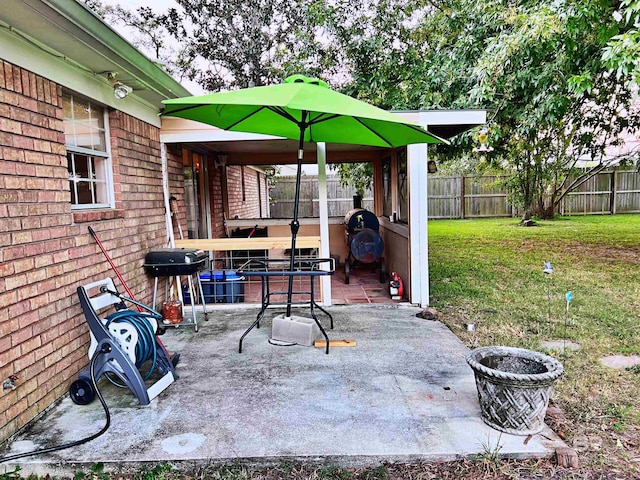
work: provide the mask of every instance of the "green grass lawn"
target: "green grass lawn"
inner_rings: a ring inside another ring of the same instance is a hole
[[[603,366],[599,359],[610,354],[640,355],[640,215],[612,216],[569,217],[541,222],[535,227],[522,227],[513,219],[436,220],[429,222],[431,302],[441,313],[442,320],[470,346],[501,345],[517,346],[539,350],[541,341],[562,338],[581,344],[582,348],[576,353],[550,352],[563,362],[567,374],[557,384],[553,400],[567,411],[567,425],[558,425],[569,444],[588,457],[590,462],[605,465],[631,459],[629,468],[640,467],[640,443],[638,436],[640,421],[640,370],[614,370]],[[553,262],[554,274],[543,274],[544,261]],[[572,290],[573,298],[567,315],[565,295]],[[463,326],[466,322],[475,323],[475,332],[467,332]]]

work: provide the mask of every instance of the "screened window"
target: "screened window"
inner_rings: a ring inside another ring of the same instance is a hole
[[[104,208],[111,207],[113,202],[113,193],[111,163],[108,147],[107,122],[106,112],[103,108],[87,100],[66,92],[63,95],[64,127],[71,195],[72,208]]]

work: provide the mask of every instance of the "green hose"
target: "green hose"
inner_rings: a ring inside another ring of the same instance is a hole
[[[107,321],[105,327],[108,329],[111,324],[120,324],[125,323],[133,326],[136,330],[138,334],[138,341],[135,347],[135,356],[136,360],[135,364],[137,368],[141,368],[147,361],[152,360],[152,365],[150,369],[144,377],[145,382],[149,378],[155,369],[157,361],[157,345],[155,339],[155,333],[151,324],[148,319],[151,318],[161,319],[160,315],[151,315],[130,310],[120,310],[106,317]],[[117,386],[126,387],[116,382],[109,376],[106,377]]]

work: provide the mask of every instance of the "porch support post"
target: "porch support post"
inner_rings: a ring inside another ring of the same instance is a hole
[[[328,211],[327,179],[326,168],[326,144],[322,142],[317,144],[318,185],[319,193],[319,203],[320,235],[321,239],[320,254],[320,258],[329,258],[330,254],[329,234]],[[322,305],[327,306],[332,306],[331,298],[332,294],[331,287],[331,276],[320,276],[320,282],[322,282],[321,289],[323,296],[323,300]]]
[[[429,275],[428,252],[428,198],[427,187],[428,183],[427,162],[427,144],[408,145],[407,161],[409,200],[409,240],[410,262],[410,302],[425,307],[429,305]]]

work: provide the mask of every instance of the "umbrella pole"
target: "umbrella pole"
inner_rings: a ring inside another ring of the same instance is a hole
[[[295,268],[295,255],[296,239],[299,228],[298,213],[301,176],[301,169],[304,152],[303,149],[305,125],[306,116],[307,112],[303,111],[302,114],[302,123],[300,129],[300,133],[297,168],[293,219],[290,225],[292,237],[291,245],[290,266],[290,271],[293,272]],[[292,296],[293,288],[293,276],[291,275],[288,279],[287,308],[286,313],[286,319],[291,317]]]

